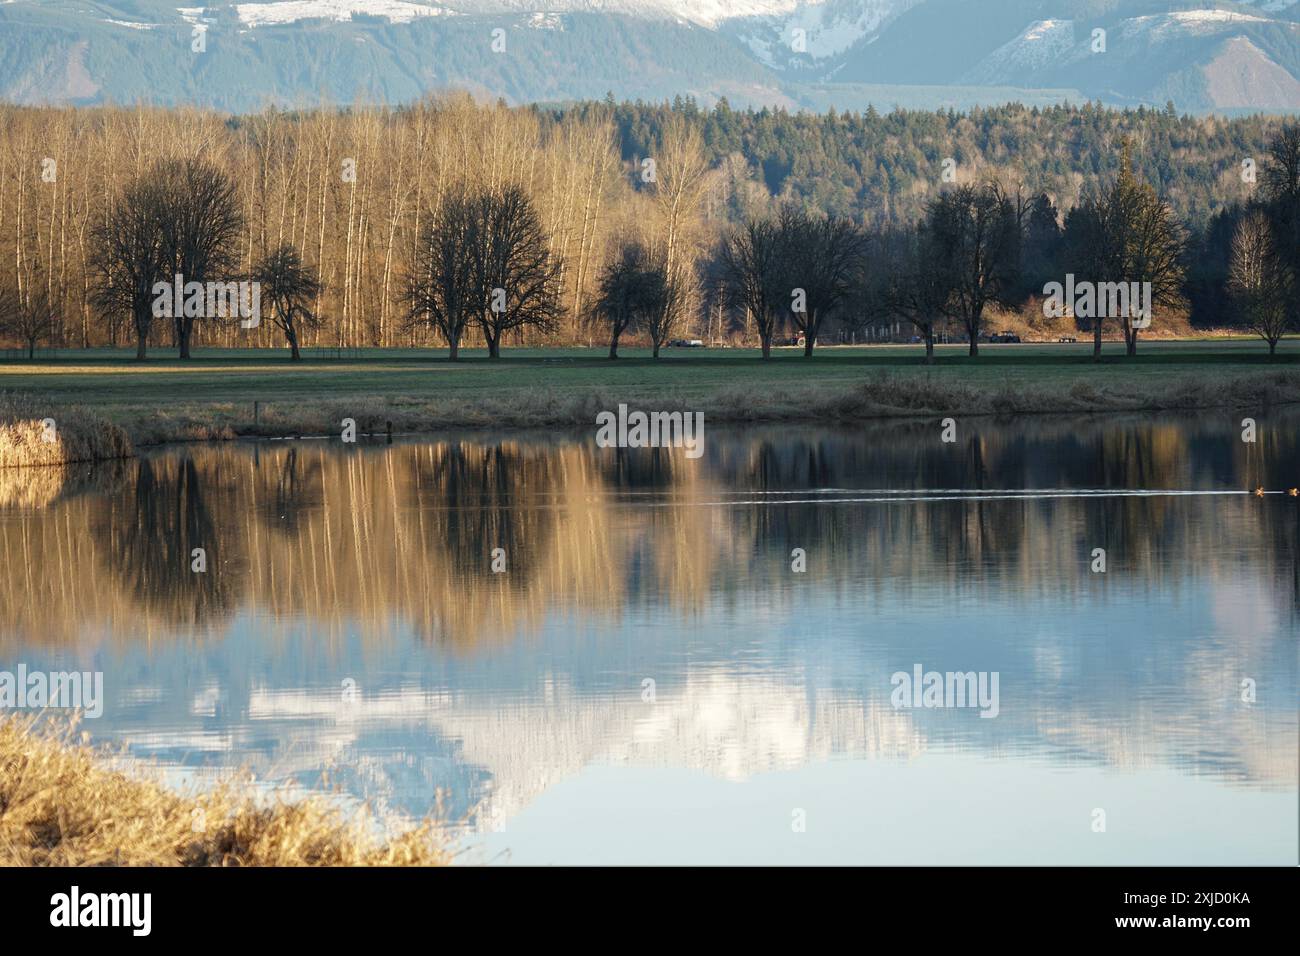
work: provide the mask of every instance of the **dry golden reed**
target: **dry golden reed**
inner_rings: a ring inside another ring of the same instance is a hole
[[[82,409],[68,408],[57,410],[39,408],[31,399],[17,395],[0,395],[0,469],[9,468],[66,465],[70,463],[128,458],[133,454],[132,444],[124,429]]]
[[[449,863],[435,824],[429,820],[385,841],[368,813],[350,814],[321,795],[288,802],[279,798],[257,801],[245,783],[233,779],[198,795],[179,795],[143,773],[133,776],[107,767],[107,756],[75,741],[73,722],[53,730],[39,731],[33,718],[0,718],[0,866],[429,866]]]

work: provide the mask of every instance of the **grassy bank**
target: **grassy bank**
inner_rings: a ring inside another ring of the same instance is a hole
[[[449,862],[429,822],[384,843],[364,821],[349,817],[323,798],[313,797],[291,803],[255,801],[236,780],[196,796],[179,795],[146,776],[130,776],[109,768],[106,756],[74,741],[70,725],[55,734],[36,732],[29,718],[0,718],[0,866],[357,866],[438,865]]]
[[[61,468],[71,464],[131,457],[132,447],[126,431],[98,414],[73,406],[54,405],[34,393],[30,395],[0,394],[0,469],[46,466]]]
[[[703,410],[711,422],[841,421],[937,414],[1022,414],[1257,406],[1300,401],[1300,340],[1287,340],[1271,362],[1256,340],[1143,343],[1138,357],[1126,358],[1120,345],[1108,345],[1103,362],[1093,363],[1090,343],[1051,345],[986,345],[974,360],[960,346],[940,347],[935,366],[921,365],[919,346],[827,347],[808,360],[796,349],[779,350],[770,362],[742,349],[668,350],[659,362],[637,349],[612,362],[596,350],[514,350],[495,363],[472,349],[456,364],[434,351],[325,352],[293,364],[279,351],[202,351],[189,363],[159,357],[138,365],[122,352],[64,352],[37,361],[0,363],[0,388],[18,389],[52,406],[73,401],[126,428],[136,443],[259,435],[337,434],[342,418],[355,418],[360,431],[428,432],[451,427],[563,427],[591,425],[596,412],[624,402],[642,408]]]

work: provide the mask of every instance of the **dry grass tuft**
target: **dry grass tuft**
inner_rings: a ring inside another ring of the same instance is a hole
[[[60,466],[72,463],[127,458],[133,454],[132,444],[124,429],[82,409],[72,408],[53,409],[41,406],[29,398],[12,394],[0,395],[0,468]],[[48,441],[45,419],[53,419],[54,441]]]
[[[0,718],[0,866],[421,866],[446,864],[449,859],[430,820],[385,842],[368,815],[350,815],[324,797],[309,797],[289,803],[279,799],[258,802],[237,780],[194,796],[173,793],[156,781],[107,769],[103,755],[74,740],[74,723],[53,732],[37,731],[33,718]]]

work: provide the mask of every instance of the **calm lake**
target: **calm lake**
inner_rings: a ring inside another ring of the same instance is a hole
[[[941,442],[939,423],[893,423],[833,431],[806,426],[705,432],[704,451],[599,449],[591,436],[478,435],[380,444],[299,441],[168,447],[124,463],[59,473],[0,472],[0,669],[103,671],[104,715],[82,723],[95,742],[121,746],[191,782],[244,766],[268,783],[337,790],[395,818],[438,813],[467,863],[1296,864],[1300,717],[1300,500],[1284,493],[1300,482],[1300,413],[1257,412],[1258,441],[1241,441],[1241,414],[960,421],[955,443]],[[911,682],[939,674],[934,704]],[[208,570],[190,570],[200,547]]]

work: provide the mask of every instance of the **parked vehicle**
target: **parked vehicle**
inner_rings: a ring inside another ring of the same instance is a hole
[[[1073,343],[1078,342],[1076,338],[1072,336],[1060,336],[1057,341],[1060,343]]]
[[[1014,333],[1007,331],[1003,331],[993,335],[989,338],[990,343],[1020,343],[1020,337]]]

